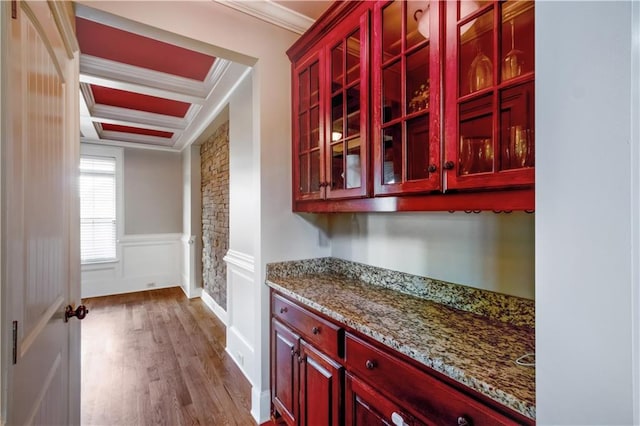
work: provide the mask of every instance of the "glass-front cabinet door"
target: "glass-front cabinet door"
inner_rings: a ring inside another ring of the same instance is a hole
[[[323,155],[324,133],[321,129],[323,125],[323,100],[320,95],[323,72],[321,65],[320,52],[312,55],[295,68],[293,76],[293,150],[293,179],[294,199],[299,200],[323,199],[325,190],[323,169],[324,165]]]
[[[341,198],[367,195],[368,161],[368,106],[369,80],[368,76],[369,42],[369,10],[362,13],[346,20],[332,31],[333,36],[326,43],[326,74],[329,78],[326,90],[329,105],[326,118],[330,125],[326,127],[326,154],[327,198]]]
[[[440,68],[439,30],[442,3],[435,1],[382,1],[377,3],[374,12],[374,41],[372,66],[373,106],[374,190],[375,195],[436,191],[441,189],[440,126]]]
[[[518,0],[500,1],[469,1],[447,2],[446,20],[445,105],[445,148],[446,190],[492,188],[527,185],[534,183],[534,39],[534,2]]]

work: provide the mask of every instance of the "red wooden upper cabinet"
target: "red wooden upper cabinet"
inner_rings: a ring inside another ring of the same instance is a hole
[[[446,58],[444,70],[445,110],[445,141],[444,148],[445,190],[499,188],[534,185],[534,69],[534,1],[486,1],[466,0],[446,3]]]
[[[372,82],[372,130],[374,195],[403,194],[417,192],[439,191],[441,187],[440,100],[440,36],[442,8],[446,5],[439,1],[380,1],[375,4],[373,19],[373,55],[371,68]]]
[[[336,5],[333,10],[343,10],[347,13],[327,32],[320,34],[310,33],[307,38],[312,41],[304,46],[295,44],[288,53],[292,61],[292,83],[293,103],[292,107],[293,137],[293,187],[294,201],[362,197],[367,195],[368,177],[369,69],[369,4],[355,2],[352,4]]]

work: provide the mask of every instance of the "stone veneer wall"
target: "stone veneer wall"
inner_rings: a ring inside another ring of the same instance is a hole
[[[227,120],[216,131],[200,148],[201,160],[202,229],[203,248],[202,259],[204,289],[216,302],[220,307],[226,310],[226,265],[223,259],[228,249],[229,241],[229,124]]]

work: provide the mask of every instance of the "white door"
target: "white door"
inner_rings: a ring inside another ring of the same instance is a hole
[[[64,322],[64,309],[68,304],[77,305],[79,301],[78,206],[77,196],[78,136],[77,44],[72,29],[72,9],[65,3],[19,1],[15,2],[2,1],[2,32],[3,45],[2,70],[2,184],[2,331],[5,350],[1,354],[3,368],[2,417],[10,425],[66,425],[79,423],[79,321],[73,317],[69,322]]]

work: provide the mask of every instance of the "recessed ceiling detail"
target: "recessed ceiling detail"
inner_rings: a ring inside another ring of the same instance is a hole
[[[200,81],[204,81],[215,60],[214,57],[125,31],[76,16],[76,29],[81,53],[152,70],[166,73]]]
[[[239,82],[250,71],[249,67],[215,56],[216,49],[208,45],[78,4],[76,8],[77,37],[80,48],[80,129],[82,142],[141,148],[179,151],[195,141],[223,108],[230,94]]]
[[[132,109],[183,118],[187,113],[191,104],[159,97],[147,95],[95,85],[91,84],[90,88],[96,104]]]

